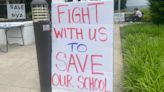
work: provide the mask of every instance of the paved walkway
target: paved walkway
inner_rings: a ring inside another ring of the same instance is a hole
[[[120,83],[121,79],[122,71],[123,67],[122,56],[121,46],[120,29],[119,25],[115,25],[114,28],[114,92],[122,92],[121,81]]]
[[[8,53],[0,53],[0,92],[39,92],[39,80],[37,64],[36,60],[35,47],[34,45],[29,45],[31,46],[18,46],[10,47]]]
[[[37,62],[36,57],[35,46],[33,43],[33,45],[25,46],[18,46],[10,47],[9,51],[8,53],[4,53],[0,52],[0,92],[40,92],[39,87],[39,80]],[[114,92],[121,92],[120,79],[122,67],[121,46],[120,41],[120,35],[119,26],[117,25],[115,25],[114,32],[114,41],[115,39],[114,47],[114,78]],[[66,91],[62,91],[58,90],[55,92],[64,92]]]

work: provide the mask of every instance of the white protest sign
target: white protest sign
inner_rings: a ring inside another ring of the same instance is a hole
[[[25,19],[26,17],[25,8],[25,4],[7,4],[7,11],[8,19]]]
[[[52,69],[51,80],[52,92],[55,92],[55,89],[65,89],[65,92],[69,90],[81,91],[86,92],[113,92],[113,0],[108,0],[110,1],[90,2],[58,3],[52,2],[52,64]]]

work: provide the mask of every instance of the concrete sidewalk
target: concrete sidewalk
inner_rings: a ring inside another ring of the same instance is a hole
[[[16,46],[9,48],[9,52],[8,53],[4,53],[0,52],[0,92],[40,92],[38,71],[36,55],[35,46],[33,43],[33,45],[25,46]],[[122,61],[121,50],[120,35],[119,26],[117,25],[115,25],[114,30],[114,92],[121,92],[121,88],[120,84],[122,67]],[[64,92],[66,91],[56,90],[56,92]]]
[[[122,71],[123,67],[123,62],[122,55],[121,44],[120,29],[119,25],[115,25],[114,28],[114,92],[122,92],[121,79],[122,72],[123,70]]]
[[[29,45],[31,46],[18,46],[10,47],[8,53],[1,53],[0,56],[0,92],[39,92],[39,80],[37,64],[36,59],[35,46],[33,45]]]

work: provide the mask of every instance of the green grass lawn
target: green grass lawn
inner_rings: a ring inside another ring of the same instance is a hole
[[[125,92],[164,92],[164,25],[143,24],[142,24],[136,24],[132,25],[126,26],[122,28],[121,29],[122,45],[124,64],[123,83],[123,88]]]

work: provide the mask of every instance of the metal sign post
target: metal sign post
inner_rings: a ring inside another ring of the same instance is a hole
[[[34,23],[35,39],[36,44],[36,48],[38,63],[39,72],[40,84],[40,88],[41,92],[51,92],[51,38],[50,25],[49,10],[48,3],[44,0],[33,0],[31,4],[32,11],[32,15]]]

